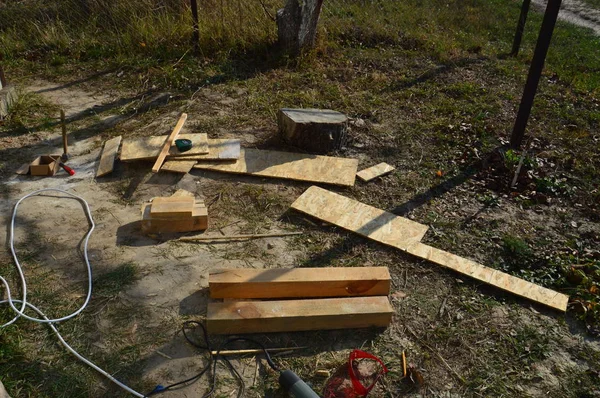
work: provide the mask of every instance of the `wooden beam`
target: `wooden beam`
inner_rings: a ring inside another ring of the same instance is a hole
[[[191,217],[180,219],[158,218],[154,218],[150,216],[151,203],[146,203],[142,205],[142,214],[141,229],[144,234],[153,233],[165,233],[188,232],[204,230],[208,228],[208,215],[207,208],[202,204],[198,204],[194,205],[194,209]]]
[[[387,297],[383,296],[359,297],[271,301],[229,301],[221,303],[209,303],[207,314],[207,329],[210,334],[236,334],[338,329],[377,327],[387,327],[391,321],[393,310]]]
[[[400,249],[418,257],[435,263],[514,294],[562,311],[566,311],[568,296],[466,259],[421,243],[418,234],[412,232],[407,235],[407,231],[415,226],[406,223],[406,219],[330,192],[321,188],[312,186],[292,204],[291,208],[351,231],[383,244]]]
[[[98,168],[96,173],[96,177],[100,177],[112,172],[114,168],[114,164],[122,137],[123,136],[119,136],[111,139],[105,142],[101,155]]]
[[[160,169],[169,151],[175,140],[182,128],[184,124],[187,119],[187,114],[183,112],[172,133],[168,136],[164,143],[162,148],[152,169],[152,173],[157,173]]]
[[[341,268],[331,267],[327,268],[284,268],[259,270],[255,269],[229,269],[210,271],[209,276],[209,282],[210,294],[212,298],[242,298],[246,299],[332,297],[375,296],[388,296],[390,287],[390,275],[387,267],[363,267]]]
[[[193,197],[183,196],[177,196],[175,197],[157,197],[153,199],[150,212],[150,216],[153,218],[181,218],[192,217],[192,213],[194,208],[195,199]]]

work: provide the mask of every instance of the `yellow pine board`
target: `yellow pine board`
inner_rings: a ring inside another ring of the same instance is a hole
[[[150,212],[151,217],[155,217],[159,218],[164,217],[191,217],[195,201],[193,197],[183,196],[157,197],[153,199]]]
[[[410,221],[394,215],[320,188],[312,186],[294,202],[291,207],[301,212],[328,222],[376,241],[405,251],[420,258],[430,261],[496,287],[514,294],[562,311],[566,311],[568,296],[482,265],[475,262],[421,243],[417,235],[413,235],[412,243],[406,235],[407,231],[403,228],[413,228],[402,225],[402,220]]]
[[[121,142],[122,136],[118,136],[106,141],[103,148],[100,159],[98,168],[96,173],[96,177],[100,177],[113,172],[115,159]]]
[[[239,159],[235,162],[225,164],[213,161],[199,162],[193,168],[240,174],[247,174],[257,176],[315,182],[346,186],[353,186],[355,179],[358,163],[356,159],[323,156],[246,148],[241,151]]]
[[[548,289],[495,269],[490,268],[475,262],[450,253],[424,244],[419,242],[408,248],[407,252],[414,255],[455,271],[514,294],[543,304],[562,311],[566,311],[568,301],[569,297],[561,293]]]
[[[189,172],[197,162],[196,160],[168,160],[164,162],[160,170],[165,171],[184,174]]]
[[[209,282],[210,294],[212,298],[235,298],[244,299],[267,298],[294,298],[327,297],[378,296],[388,296],[390,287],[390,275],[387,267],[357,267],[347,268],[325,267],[323,268],[287,268],[265,269],[230,269],[214,270],[209,273]]]
[[[306,191],[291,205],[293,209],[328,222],[347,230],[354,232],[380,242],[405,250],[410,245],[421,240],[428,230],[427,226],[351,199],[313,185]]]
[[[363,181],[368,182],[378,177],[383,176],[395,170],[395,167],[383,162],[363,170],[362,170],[357,173],[357,177]]]
[[[182,113],[175,127],[171,133],[165,141],[151,170],[153,173],[157,173],[160,169],[170,151],[171,147],[175,145],[175,141],[187,119],[187,113]]]
[[[122,145],[120,157],[120,161],[153,160],[157,158],[160,151],[166,140],[167,136],[152,136],[148,137],[143,137],[124,139]],[[185,152],[179,152],[174,143],[169,149],[168,158],[204,154],[209,154],[207,133],[199,133],[197,134],[182,134],[178,135],[178,139],[188,139],[192,141],[192,149]]]
[[[212,334],[239,334],[316,330],[377,327],[387,327],[391,321],[393,309],[386,296],[374,296],[372,297],[358,297],[269,301],[228,301],[220,303],[212,302],[208,304],[207,319],[208,332]]]

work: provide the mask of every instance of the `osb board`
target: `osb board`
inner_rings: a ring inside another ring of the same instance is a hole
[[[318,187],[313,185],[306,191],[291,205],[293,209],[328,222],[345,229],[359,234],[374,240],[405,250],[410,245],[420,241],[428,230],[428,226],[410,220],[365,204]]]
[[[485,266],[470,260],[424,244],[419,242],[408,248],[407,252],[414,255],[455,271],[514,294],[562,311],[566,311],[568,301],[569,297],[563,294],[543,287],[494,269]]]
[[[178,156],[176,160],[236,160],[240,158],[241,144],[240,140],[232,139],[208,139],[208,154],[202,155],[196,155],[188,156],[182,153],[182,156]]]
[[[160,170],[163,171],[178,173],[184,174],[189,172],[197,162],[196,160],[168,160],[164,162]]]
[[[123,136],[118,136],[106,141],[103,148],[99,162],[99,165],[96,173],[96,177],[100,177],[112,172],[114,168],[114,164],[122,137]]]
[[[357,177],[363,181],[368,182],[378,177],[383,176],[392,172],[396,168],[384,162],[360,171],[357,173]]]
[[[565,295],[487,267],[472,261],[420,243],[421,238],[417,239],[418,235],[413,235],[411,240],[405,236],[406,232],[415,226],[408,227],[402,224],[402,220],[411,221],[330,192],[318,187],[311,187],[293,203],[291,207],[299,211],[323,220],[376,241],[405,251],[416,256],[430,261],[517,295],[565,312],[568,299]],[[419,226],[426,227],[416,223]]]
[[[220,303],[212,302],[208,304],[207,319],[207,329],[210,334],[239,334],[296,331],[374,327],[387,327],[391,321],[393,310],[386,295],[373,297],[359,297],[293,300],[273,301],[228,301]]]
[[[230,269],[214,270],[209,273],[209,279],[210,297],[215,298],[232,298],[245,299],[331,297],[376,296],[388,296],[390,287],[390,275],[387,267],[355,267],[349,268],[325,267],[323,268],[287,268],[265,269]]]
[[[120,161],[148,160],[152,160],[157,158],[168,136],[152,136],[150,137],[131,138],[123,140],[120,157]],[[188,139],[192,141],[192,148],[188,151],[180,153],[174,143],[169,150],[168,156],[175,157],[195,155],[208,153],[208,138],[206,133],[201,133],[197,134],[182,134],[177,137],[179,139]]]
[[[323,156],[246,148],[241,151],[240,158],[236,162],[224,164],[212,161],[200,162],[193,168],[240,174],[246,174],[265,177],[315,182],[346,186],[353,186],[355,180],[358,163],[356,159]]]

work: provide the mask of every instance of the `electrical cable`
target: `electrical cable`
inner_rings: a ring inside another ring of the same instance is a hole
[[[238,398],[244,396],[245,388],[242,376],[237,371],[226,357],[219,357],[219,353],[229,345],[235,342],[242,341],[249,342],[259,347],[263,351],[268,364],[274,371],[281,372],[280,368],[275,364],[265,346],[261,343],[253,339],[244,337],[235,337],[225,340],[216,351],[214,356],[206,328],[202,323],[195,321],[185,321],[182,327],[182,333],[186,340],[193,346],[208,353],[208,362],[202,370],[195,375],[187,379],[172,384],[165,387],[159,385],[155,390],[145,395],[148,397],[187,385],[198,380],[212,368],[211,389],[201,397],[206,398],[212,395],[216,387],[216,378],[218,361],[221,359],[225,362],[231,373],[238,381],[240,388],[238,392]],[[204,343],[199,343],[190,338],[186,331],[191,326],[201,327]]]
[[[0,304],[8,304],[16,314],[14,318],[8,322],[0,326],[1,329],[12,324],[21,317],[37,323],[47,324],[56,335],[63,346],[76,357],[81,361],[106,377],[121,388],[134,395],[141,398],[145,398],[146,396],[130,388],[96,365],[81,355],[70,346],[63,338],[54,324],[73,318],[82,312],[87,306],[91,298],[92,290],[92,273],[88,253],[88,243],[95,226],[88,203],[82,197],[60,189],[52,188],[45,188],[33,192],[22,197],[15,205],[12,215],[9,231],[9,245],[19,276],[21,282],[22,300],[12,298],[11,291],[8,282],[0,275],[0,279],[6,290],[8,299],[0,301]],[[86,266],[88,278],[88,291],[84,302],[81,307],[69,315],[58,318],[52,319],[48,317],[37,307],[27,301],[27,285],[22,268],[17,256],[14,244],[14,235],[15,223],[18,207],[26,199],[42,192],[53,191],[66,194],[76,199],[81,203],[90,225],[90,227],[83,241],[83,254]],[[36,312],[41,318],[32,317],[25,314],[27,307]],[[15,303],[20,305],[20,309],[15,306]]]

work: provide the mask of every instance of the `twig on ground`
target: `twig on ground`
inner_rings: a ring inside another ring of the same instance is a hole
[[[221,241],[226,240],[237,240],[252,239],[274,237],[278,237],[291,236],[303,234],[303,232],[282,232],[278,233],[255,234],[241,235],[219,236],[208,236],[186,237],[182,237],[177,240],[182,241],[189,242],[204,241],[212,241],[217,240]]]

